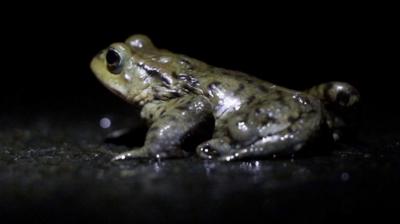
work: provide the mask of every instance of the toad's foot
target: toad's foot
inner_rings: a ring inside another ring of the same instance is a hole
[[[113,157],[112,161],[120,161],[129,159],[133,159],[148,158],[150,157],[148,150],[145,149],[147,148],[141,147],[143,148],[139,148],[128,151],[121,153],[114,157]]]

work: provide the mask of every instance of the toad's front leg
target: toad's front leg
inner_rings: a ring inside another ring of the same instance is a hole
[[[146,136],[145,143],[143,147],[122,153],[116,156],[113,160],[122,160],[132,158],[146,158],[150,157],[155,158],[162,158],[181,157],[186,154],[182,149],[182,145],[187,137],[188,137],[198,129],[204,127],[204,124],[213,124],[214,120],[213,118],[211,105],[205,97],[193,95],[188,95],[183,97],[174,99],[164,102],[162,102],[151,108],[149,114],[151,114],[152,122]]]

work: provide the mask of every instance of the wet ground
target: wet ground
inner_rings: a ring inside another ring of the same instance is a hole
[[[149,222],[172,221],[193,221],[200,222],[234,220],[239,221],[339,221],[347,219],[383,219],[395,216],[400,195],[398,191],[400,184],[400,133],[379,122],[373,125],[364,125],[358,135],[352,141],[335,145],[329,150],[323,145],[314,150],[328,152],[294,157],[227,163],[200,160],[195,157],[163,161],[142,161],[110,162],[111,155],[128,149],[124,142],[104,143],[106,136],[114,130],[135,125],[139,122],[130,115],[130,110],[113,114],[102,112],[83,113],[76,111],[28,114],[22,112],[10,114],[5,113],[0,115],[0,216],[4,219],[38,220],[47,222],[102,221],[128,220]],[[140,143],[142,133],[132,137]]]

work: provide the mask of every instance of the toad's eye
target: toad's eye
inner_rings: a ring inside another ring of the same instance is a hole
[[[119,74],[122,70],[123,65],[122,64],[122,58],[120,54],[116,49],[111,48],[109,49],[108,50],[106,56],[107,67],[110,72],[114,74]]]

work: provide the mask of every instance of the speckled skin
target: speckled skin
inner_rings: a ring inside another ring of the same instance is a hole
[[[226,161],[248,158],[266,157],[276,154],[289,154],[300,150],[308,143],[320,135],[322,127],[327,127],[336,141],[340,136],[339,129],[346,125],[340,115],[326,108],[334,107],[339,108],[342,113],[359,101],[359,95],[356,89],[346,83],[334,82],[319,85],[303,92],[296,91],[277,86],[243,73],[214,67],[192,58],[156,48],[146,35],[133,35],[123,43],[115,43],[95,56],[91,63],[92,70],[100,81],[109,89],[130,103],[142,106],[141,116],[148,121],[149,127],[144,146],[118,155],[115,160],[149,157],[161,158],[182,157],[187,154],[181,147],[183,140],[206,122],[212,122],[215,126],[212,139],[198,145],[196,151],[199,156],[205,159],[215,159]]]

